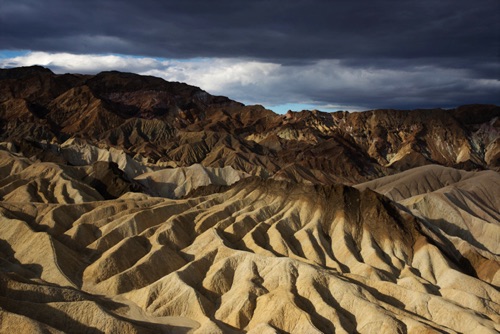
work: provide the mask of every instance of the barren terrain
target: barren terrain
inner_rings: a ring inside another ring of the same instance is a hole
[[[224,97],[212,96],[196,87],[127,73],[106,72],[93,76],[68,74],[56,75],[43,67],[0,69],[0,332],[14,333],[496,333],[500,332],[500,107],[488,105],[469,105],[450,110],[374,110],[361,113],[306,111],[278,115],[260,106],[247,106]]]

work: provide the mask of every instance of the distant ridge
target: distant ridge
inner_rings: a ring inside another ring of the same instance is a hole
[[[212,96],[199,88],[180,83],[167,82],[159,78],[115,71],[103,72],[94,76],[65,74],[57,75],[41,66],[0,70],[0,114],[2,134],[1,140],[21,146],[27,138],[61,144],[71,137],[85,139],[89,145],[118,148],[133,156],[139,155],[153,164],[166,163],[172,166],[186,167],[197,162],[207,167],[231,166],[237,170],[252,174],[298,178],[310,181],[355,183],[398,172],[425,164],[435,164],[462,169],[500,169],[499,126],[500,107],[491,105],[469,105],[450,110],[441,109],[404,111],[392,110],[376,110],[352,113],[345,112],[327,113],[316,111],[289,112],[285,115],[278,115],[260,106],[246,106],[225,97]],[[310,171],[308,177],[297,171],[305,168]]]

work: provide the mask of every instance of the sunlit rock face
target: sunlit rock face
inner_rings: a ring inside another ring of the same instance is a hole
[[[306,111],[278,115],[259,106],[246,106],[223,97],[214,97],[195,87],[127,73],[107,72],[94,76],[58,75],[40,67],[0,70],[0,333],[422,333],[497,333],[500,329],[500,240],[499,107],[477,105],[448,110],[376,110],[359,113]]]

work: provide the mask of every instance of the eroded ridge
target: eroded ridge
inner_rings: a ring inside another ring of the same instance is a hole
[[[115,200],[70,204],[35,204],[3,203],[0,230],[4,265],[9,269],[2,273],[3,315],[6,319],[31,318],[26,326],[67,330],[70,320],[104,332],[111,326],[129,331],[147,331],[161,325],[148,322],[144,329],[138,320],[153,319],[171,329],[182,323],[196,332],[262,331],[307,332],[462,332],[493,333],[499,329],[499,291],[494,286],[462,270],[432,238],[422,221],[371,190],[360,191],[347,186],[306,186],[283,182],[248,178],[221,192],[175,200],[156,198],[129,193]],[[57,309],[66,320],[56,320],[28,310],[40,304],[50,310]],[[101,323],[92,317],[102,319],[102,311],[109,319]],[[76,312],[85,304],[85,312]],[[27,298],[19,300],[21,292]]]

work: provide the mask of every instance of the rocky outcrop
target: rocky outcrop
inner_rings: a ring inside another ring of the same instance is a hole
[[[500,331],[500,240],[499,107],[482,105],[466,106],[451,110],[374,110],[361,113],[304,111],[278,115],[260,106],[246,106],[223,97],[212,96],[196,87],[128,73],[106,72],[93,76],[57,75],[41,67],[0,70],[0,325],[0,332],[41,333],[496,333]]]
[[[462,268],[471,274],[497,286],[500,286],[500,249],[499,245],[500,227],[500,174],[492,171],[472,172],[467,172],[440,166],[433,165],[414,169],[396,175],[382,178],[355,186],[359,189],[372,189],[399,203],[409,209],[412,214],[420,218],[426,227],[434,234],[434,238],[443,250],[452,259]]]
[[[221,167],[228,166],[253,175],[297,178],[298,170],[307,169],[320,177],[312,182],[322,183],[326,180],[354,184],[427,164],[435,164],[467,170],[482,169],[498,170],[500,149],[499,142],[500,134],[499,125],[500,107],[487,105],[464,106],[450,110],[439,109],[402,111],[394,110],[376,110],[352,113],[346,112],[325,113],[316,110],[312,111],[290,112],[283,116],[259,106],[246,106],[223,97],[212,96],[198,88],[157,78],[117,72],[104,72],[94,76],[58,75],[39,67],[1,70],[0,79],[2,90],[0,105],[1,140],[14,143],[19,147],[27,140],[39,146],[44,142],[61,145],[67,140],[76,138],[91,146],[117,149],[137,160],[160,166],[185,167],[198,163],[206,167]],[[47,156],[40,152],[30,152],[42,160],[60,162],[59,157]],[[293,164],[296,172],[289,171]],[[298,179],[310,179],[303,175]]]
[[[72,330],[76,324],[102,331],[121,329],[126,332],[145,331],[161,322],[163,330],[188,327],[194,332],[255,332],[266,330],[293,332],[420,332],[424,331],[493,333],[499,330],[498,290],[492,286],[498,279],[484,271],[474,276],[453,257],[454,235],[437,235],[427,220],[414,217],[371,190],[360,191],[346,186],[304,186],[283,181],[265,181],[248,177],[222,192],[206,196],[172,200],[128,194],[116,200],[57,205],[2,202],[0,236],[4,241],[3,266],[17,275],[4,273],[1,304],[3,318],[24,317],[23,326],[36,326],[64,331]],[[38,311],[33,315],[28,312],[34,303],[53,316],[44,318]],[[492,252],[498,244],[486,242],[488,234],[477,240]],[[32,247],[52,255],[33,256]],[[20,299],[18,292],[23,290],[27,297]],[[101,295],[114,300],[105,302]],[[10,322],[2,322],[5,330]],[[38,294],[29,293],[36,287]]]

